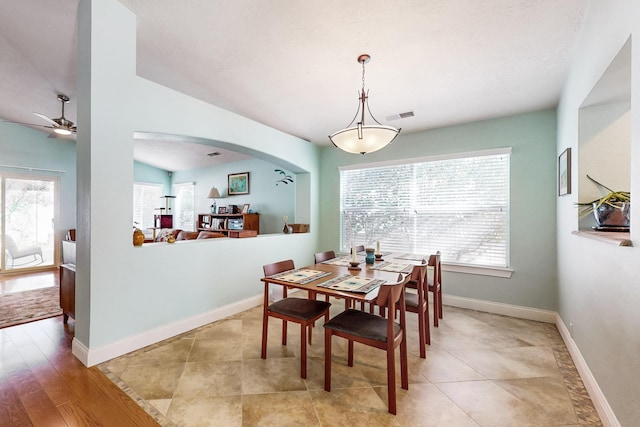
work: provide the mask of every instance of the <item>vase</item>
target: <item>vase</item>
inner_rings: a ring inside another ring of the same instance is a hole
[[[136,228],[133,233],[133,245],[136,246],[142,246],[144,242],[145,238],[144,234],[140,229]]]
[[[287,234],[291,234],[293,232],[293,228],[290,226],[285,222],[283,228],[283,233]]]
[[[601,228],[612,227],[629,228],[630,224],[630,202],[617,202],[603,203],[598,206],[598,202],[593,202],[593,212],[597,225]]]

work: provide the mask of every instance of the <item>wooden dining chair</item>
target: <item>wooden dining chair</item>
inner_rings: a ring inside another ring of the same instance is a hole
[[[335,251],[323,251],[325,252],[321,252],[314,254],[314,258],[315,264],[321,263],[328,260],[332,259],[337,257],[336,256]]]
[[[428,262],[428,266],[433,268],[431,277],[428,277],[427,284],[428,282],[428,291],[433,293],[434,316],[434,327],[438,327],[438,320],[443,318],[442,299],[442,288],[440,251],[437,251],[436,254],[430,255]]]
[[[269,284],[265,282],[263,317],[262,340],[261,358],[266,360],[267,352],[268,322],[269,316],[282,319],[282,345],[287,345],[287,321],[299,323],[301,328],[301,349],[300,353],[301,361],[301,377],[306,379],[307,373],[306,365],[307,355],[307,337],[311,345],[311,327],[316,320],[324,316],[327,322],[329,319],[329,308],[331,304],[325,301],[318,301],[314,299],[293,298],[287,297],[287,289],[285,285],[283,288],[283,299],[269,305],[268,288]],[[293,260],[287,260],[265,265],[263,265],[264,277],[295,269]]]
[[[426,345],[430,344],[429,304],[428,303],[428,287],[426,278],[427,268],[427,263],[414,266],[407,283],[406,288],[415,288],[417,292],[405,292],[406,311],[416,313],[418,318],[419,341],[420,349],[420,357],[426,360]]]
[[[358,310],[350,309],[343,312],[325,323],[325,381],[324,390],[331,391],[331,344],[333,335],[348,339],[348,366],[353,366],[354,350],[354,342],[385,350],[387,355],[388,411],[396,415],[396,387],[395,364],[395,349],[400,346],[400,360],[401,382],[402,388],[408,390],[408,367],[406,337],[405,284],[408,280],[409,275],[400,275],[397,283],[381,285],[375,304],[388,308],[388,317],[384,317]],[[399,314],[398,318],[399,322],[396,321],[396,309]]]
[[[323,252],[315,253],[314,256],[314,264],[318,264],[331,259],[336,258],[336,256],[335,251],[325,251]],[[329,302],[329,296],[325,294],[325,301]]]

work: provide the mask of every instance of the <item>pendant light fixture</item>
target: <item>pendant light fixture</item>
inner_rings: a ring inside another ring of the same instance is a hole
[[[362,66],[362,89],[359,95],[359,103],[357,112],[353,119],[346,128],[338,131],[329,136],[332,143],[337,147],[347,152],[357,154],[364,154],[377,151],[389,144],[397,137],[401,130],[390,126],[385,126],[379,123],[372,114],[368,105],[368,91],[365,92],[365,65],[370,59],[370,55],[366,54],[362,54],[356,59]],[[365,107],[375,124],[365,125]],[[359,115],[360,119],[355,126],[351,126]]]

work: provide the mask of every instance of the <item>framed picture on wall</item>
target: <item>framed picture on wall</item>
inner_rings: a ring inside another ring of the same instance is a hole
[[[558,162],[558,195],[561,196],[571,194],[571,148],[567,148],[559,157]]]
[[[241,212],[242,214],[246,214],[250,212],[249,211],[250,204],[244,204]]]
[[[236,195],[249,194],[249,172],[244,172],[242,173],[228,174],[228,195]]]

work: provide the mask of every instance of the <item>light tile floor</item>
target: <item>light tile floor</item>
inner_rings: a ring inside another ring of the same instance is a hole
[[[356,344],[354,368],[346,366],[346,341],[333,337],[332,392],[323,391],[323,329],[320,321],[313,332],[313,344],[308,349],[308,379],[302,380],[299,374],[299,325],[289,325],[288,346],[280,346],[280,321],[270,319],[267,360],[260,359],[262,307],[255,308],[104,363],[99,368],[131,396],[164,426],[426,426],[519,426],[601,426],[600,420],[557,330],[553,325],[445,306],[444,317],[439,328],[431,328],[432,337],[426,360],[418,358],[417,316],[408,312],[409,391],[398,388],[398,409],[396,417],[387,413],[386,361],[385,352]],[[343,308],[343,301],[333,301],[332,315],[338,314]]]

